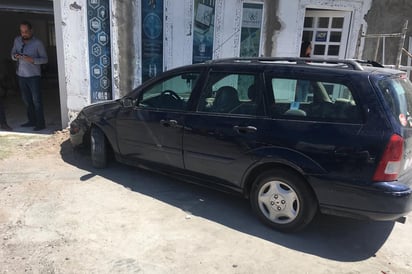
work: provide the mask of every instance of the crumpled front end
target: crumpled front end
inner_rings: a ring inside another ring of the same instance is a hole
[[[84,112],[80,112],[76,119],[71,122],[70,127],[70,141],[73,147],[77,147],[83,145],[84,145],[84,137],[87,132],[89,127],[88,127],[86,119],[83,113]]]

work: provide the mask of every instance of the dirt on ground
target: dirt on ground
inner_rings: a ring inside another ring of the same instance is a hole
[[[279,233],[261,224],[253,214],[247,200],[185,183],[145,170],[112,163],[107,169],[99,170],[92,168],[88,152],[73,150],[68,140],[68,131],[58,131],[51,135],[16,135],[11,133],[0,136],[0,273],[412,273],[412,226],[410,220],[405,224],[389,222],[369,222],[319,215],[305,231],[294,234]]]

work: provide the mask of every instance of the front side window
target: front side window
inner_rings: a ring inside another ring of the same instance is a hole
[[[225,113],[245,115],[256,115],[258,111],[258,107],[261,97],[261,93],[259,89],[259,84],[257,80],[257,76],[253,74],[244,74],[220,72],[213,72],[209,74],[208,83],[202,93],[198,104],[197,111],[219,113]]]
[[[176,110],[185,110],[193,89],[198,81],[200,73],[186,73],[171,77],[154,84],[145,90],[141,93],[139,102],[138,106],[142,108],[167,109]]]
[[[271,82],[273,97],[273,101],[271,105],[271,112],[273,116],[277,118],[310,120],[338,122],[346,122],[357,123],[361,122],[361,116],[357,105],[350,88],[346,84],[312,80],[282,78],[272,77]]]

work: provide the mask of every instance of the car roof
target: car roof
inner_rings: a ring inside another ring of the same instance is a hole
[[[309,70],[324,69],[339,71],[340,70],[345,71],[345,73],[354,73],[379,74],[389,76],[403,74],[406,72],[390,68],[386,68],[382,65],[374,61],[354,59],[337,59],[331,58],[327,59],[321,58],[310,58],[288,57],[254,57],[252,58],[236,57],[234,58],[228,58],[208,60],[203,63],[192,64],[177,68],[170,71],[181,70],[196,68],[215,68],[228,66],[232,68],[239,67],[237,68],[244,67],[262,67],[269,68],[273,66],[280,67],[288,66],[304,68]]]

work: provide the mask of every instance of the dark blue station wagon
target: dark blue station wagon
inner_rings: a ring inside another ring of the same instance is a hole
[[[84,108],[70,125],[71,141],[74,146],[90,145],[93,165],[98,168],[105,167],[112,153],[118,161],[132,165],[144,165],[184,180],[238,193],[249,199],[254,211],[263,222],[280,231],[297,231],[310,223],[316,212],[376,220],[396,220],[406,215],[412,208],[411,188],[412,168],[412,85],[404,72],[375,67],[352,60],[322,60],[291,58],[257,58],[253,59],[224,59],[178,68],[164,73],[140,86],[121,99],[95,104]]]

